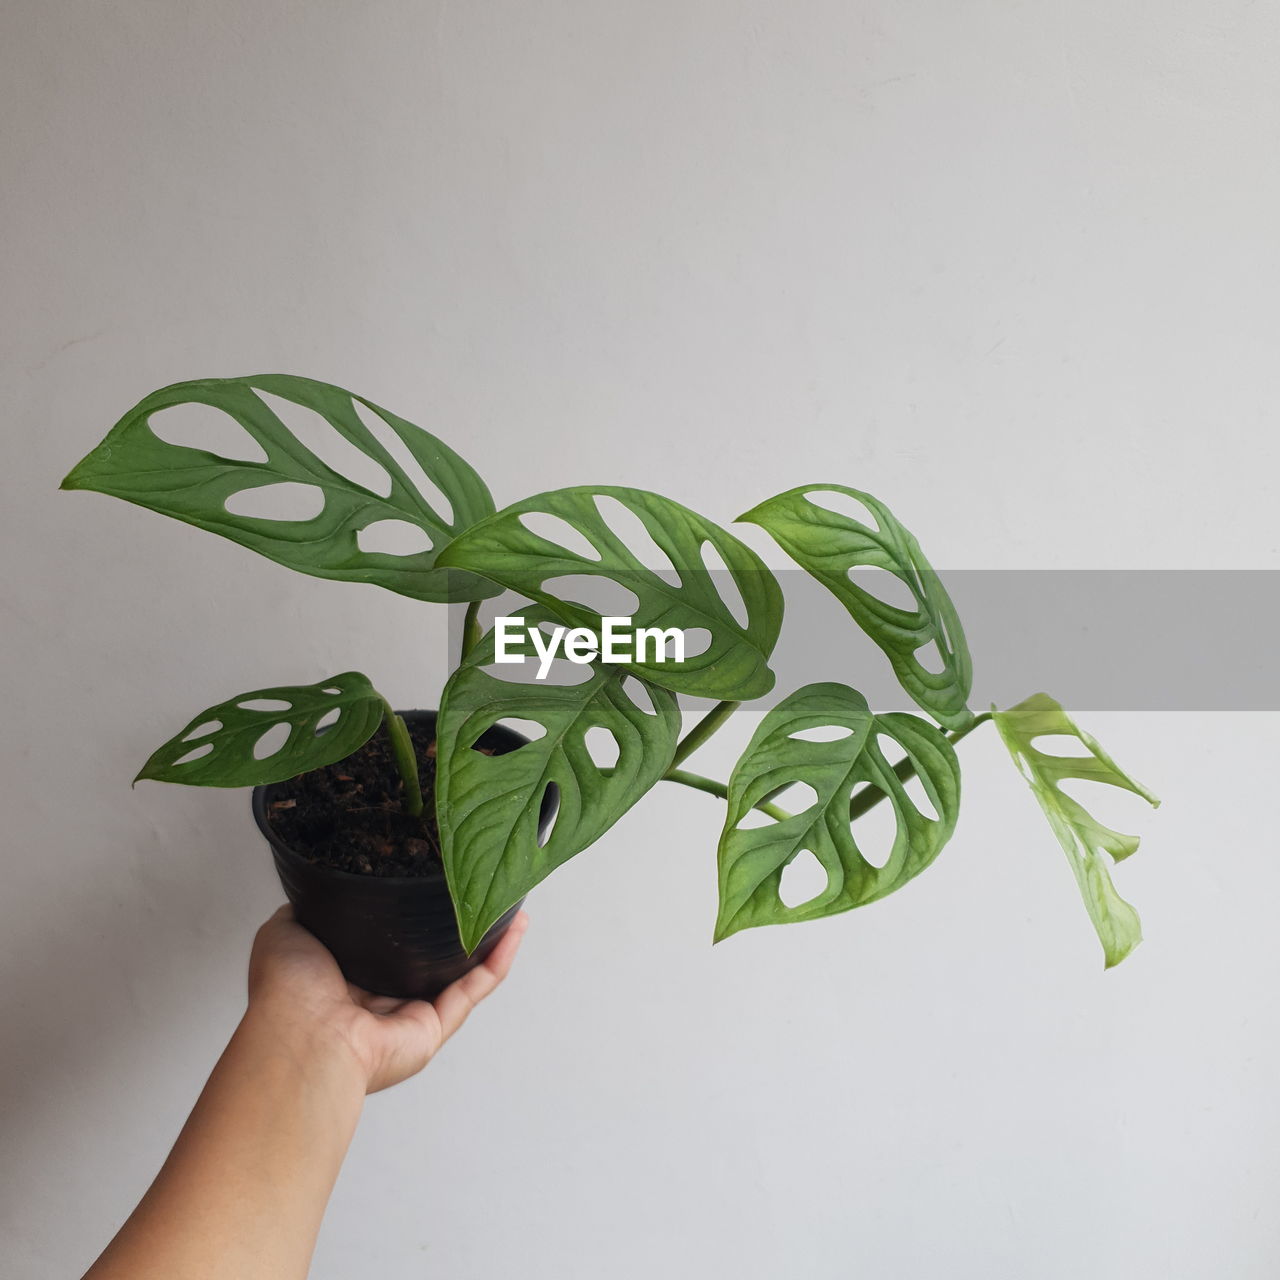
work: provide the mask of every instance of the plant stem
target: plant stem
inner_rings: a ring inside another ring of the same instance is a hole
[[[687,736],[678,747],[673,765],[661,779],[673,782],[723,798],[728,796],[728,787],[717,780],[674,767],[676,763],[695,748],[682,752],[685,743],[696,735],[700,736],[694,747],[707,738],[738,704],[734,703],[719,703]],[[850,805],[850,821],[855,820],[885,798],[886,793],[879,787],[868,785],[853,796]],[[954,745],[991,717],[990,711],[976,716],[965,728],[948,734],[947,738]],[[795,816],[787,811],[767,801],[761,801],[753,807],[779,821]],[[916,775],[916,767],[908,756],[894,766],[894,774],[903,782]],[[715,716],[714,723],[704,729]]]
[[[726,799],[729,791],[726,785],[716,780],[684,770],[672,768],[664,775],[662,780],[670,781]],[[787,811],[766,801],[761,801],[754,807],[779,821],[794,816]]]
[[[672,768],[678,765],[704,743],[736,709],[741,703],[734,701],[720,701],[679,741],[672,759]]]
[[[395,762],[404,784],[404,808],[411,816],[418,817],[422,815],[424,806],[416,755],[408,728],[402,717],[394,711],[386,699],[382,698],[385,723],[391,743]]]
[[[465,614],[462,638],[461,655],[464,660],[483,636],[483,630],[479,616],[481,601],[477,600],[468,603]]]
[[[884,799],[887,793],[882,789],[874,785],[868,785],[852,796],[850,807],[850,821],[855,820]],[[985,712],[974,717],[972,721],[962,729],[946,734],[948,740],[954,745],[991,717],[991,712]],[[916,774],[915,764],[909,756],[894,766],[893,771],[900,781],[905,782]]]

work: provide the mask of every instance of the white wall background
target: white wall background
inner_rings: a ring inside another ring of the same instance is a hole
[[[893,502],[941,566],[1275,567],[1280,22],[1272,6],[1229,0],[1027,2],[536,3],[11,0],[0,37],[3,251],[5,704],[0,1226],[10,1275],[53,1280],[86,1267],[149,1181],[239,1012],[247,941],[281,896],[241,794],[127,786],[140,759],[195,710],[240,689],[363,667],[402,704],[432,704],[444,673],[437,612],[370,588],[306,580],[206,535],[97,495],[56,495],[58,479],[127,407],[155,386],[188,377],[288,370],[345,384],[440,432],[481,469],[501,502],[571,482],[652,486],[724,520],[777,489],[823,477],[868,487]],[[527,950],[509,986],[421,1080],[373,1100],[326,1220],[316,1277],[860,1276],[994,1280],[1274,1275],[1279,1258],[1276,1072],[1274,715],[1088,716],[1114,754],[1166,797],[1118,884],[1143,910],[1148,942],[1107,976],[1062,857],[989,732],[965,743],[967,814],[939,865],[896,898],[839,920],[709,943],[717,804],[670,788],[535,894]],[[707,752],[706,770],[727,769],[732,742]]]

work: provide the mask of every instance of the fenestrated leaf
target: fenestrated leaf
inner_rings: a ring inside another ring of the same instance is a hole
[[[545,605],[563,622],[576,626],[599,627],[600,613],[545,586],[558,577],[586,575],[619,582],[638,597],[633,617],[635,627],[710,631],[710,644],[703,652],[682,661],[631,663],[628,668],[649,682],[680,692],[716,699],[743,700],[763,696],[775,681],[768,664],[781,624],[783,603],[778,582],[755,553],[717,524],[677,503],[645,490],[584,486],[551,491],[512,505],[455,539],[439,562],[478,573]],[[634,550],[610,528],[595,500],[612,497],[635,515],[674,567],[675,574],[646,567]],[[591,544],[599,558],[581,554],[531,532],[520,519],[531,512],[560,517]],[[702,549],[709,542],[719,554],[746,606],[746,625],[740,625],[703,560]]]
[[[247,692],[205,710],[151,756],[134,781],[148,779],[205,786],[232,787],[267,785],[343,759],[361,747],[379,727],[385,711],[382,699],[363,674],[348,671],[313,685],[274,687]],[[289,726],[288,736],[275,751],[259,760],[254,754],[255,746],[281,723]],[[286,705],[269,708],[248,707],[255,701]],[[336,710],[338,717],[321,730],[320,722]]]
[[[549,873],[598,839],[664,774],[672,758],[681,725],[675,698],[665,690],[649,687],[653,713],[641,709],[624,690],[625,671],[616,667],[595,666],[588,681],[576,685],[520,684],[497,679],[482,668],[493,661],[493,633],[485,636],[446,684],[438,724],[436,794],[443,858],[464,944],[470,951],[500,916]],[[542,737],[509,753],[493,756],[471,749],[484,732],[508,717],[535,722],[546,729]],[[606,730],[617,743],[617,762],[602,768],[592,760],[586,736],[594,727]],[[557,788],[559,809],[545,846],[539,847],[537,824],[543,797],[549,786]],[[522,612],[531,625],[549,615],[531,607]]]
[[[1140,921],[1136,910],[1116,892],[1110,875],[1108,858],[1119,863],[1138,849],[1140,838],[1115,831],[1094,818],[1082,804],[1061,790],[1060,783],[1069,778],[1115,786],[1140,796],[1156,808],[1160,801],[1116,765],[1092,736],[1078,728],[1059,703],[1046,694],[1038,693],[1002,712],[992,707],[993,719],[1008,750],[1032,789],[1054,833],[1067,856],[1104,951],[1106,968],[1114,967],[1142,941]],[[1053,755],[1037,747],[1034,740],[1046,735],[1063,735],[1075,738],[1091,752],[1087,757]]]
[[[952,744],[932,724],[906,713],[872,714],[863,695],[839,683],[817,683],[796,690],[765,716],[730,777],[727,815],[719,846],[719,912],[715,934],[717,941],[750,927],[815,919],[843,912],[886,896],[928,867],[953,833],[958,814],[961,774]],[[857,821],[850,823],[851,800],[865,783],[882,789],[897,818],[892,851],[882,867],[874,866],[859,850]],[[779,896],[783,872],[796,856],[808,850],[827,872],[827,887],[808,902],[788,907]],[[797,815],[756,826],[741,825],[758,803],[797,781],[816,791],[815,803]],[[938,817],[926,816],[915,804],[876,741],[880,734],[895,740],[913,764]],[[847,730],[845,737],[815,742],[795,735],[814,729]]]
[[[914,538],[885,505],[868,493],[836,484],[802,486],[771,498],[738,518],[762,526],[801,567],[832,591],[858,624],[886,654],[902,687],[923,710],[948,729],[963,729],[973,718],[967,704],[972,678],[971,660],[961,625],[951,599]],[[886,570],[907,586],[917,603],[916,609],[903,609],[877,597],[850,578],[850,571],[862,567]],[[807,495],[824,492],[843,494],[863,504],[876,517],[877,529],[811,501]],[[943,669],[933,672],[920,663],[917,651],[936,643]]]
[[[436,568],[438,554],[456,534],[495,510],[485,483],[465,461],[433,435],[370,402],[330,384],[285,374],[187,381],[154,392],[129,411],[63,481],[62,488],[102,491],[221,535],[300,572],[323,578],[371,583],[423,601],[474,600],[497,594],[498,588],[470,574]],[[230,459],[206,450],[168,443],[153,432],[148,420],[159,411],[184,404],[206,404],[229,414],[267,454],[265,462]],[[334,470],[301,442],[257,391],[267,392],[313,411],[389,476],[389,495],[382,496]],[[280,484],[313,486],[323,496],[323,508],[313,518],[292,520],[233,514],[225,504],[244,491]],[[377,416],[401,442],[453,508],[448,518],[437,510],[355,410],[355,401]],[[426,533],[431,549],[405,555],[360,550],[358,534],[383,520],[407,522]]]

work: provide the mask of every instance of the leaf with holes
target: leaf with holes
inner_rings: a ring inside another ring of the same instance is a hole
[[[513,904],[560,865],[593,843],[660,779],[671,761],[681,725],[675,698],[663,689],[649,688],[652,711],[640,708],[623,686],[631,677],[617,667],[594,666],[586,682],[569,686],[512,683],[496,678],[482,668],[494,661],[494,639],[489,632],[452,676],[444,691],[438,724],[436,800],[444,863],[465,946],[470,952],[489,928]],[[531,721],[544,728],[544,735],[510,753],[489,756],[471,748],[486,730],[508,717]],[[586,735],[595,728],[608,732],[617,744],[617,761],[604,768],[593,760]],[[537,825],[543,796],[549,786],[558,790],[558,810],[546,843],[539,848]],[[523,614],[532,626],[545,614],[530,608]]]
[[[767,694],[775,679],[767,664],[780,630],[783,604],[778,582],[756,554],[726,530],[678,503],[646,491],[615,487],[573,487],[542,494],[506,508],[458,537],[441,556],[440,563],[478,573],[545,605],[565,624],[599,628],[601,612],[554,590],[555,578],[584,576],[619,583],[635,596],[634,627],[710,632],[707,649],[682,661],[634,661],[627,668],[649,682],[679,692],[716,699],[746,700]],[[608,525],[597,499],[614,500],[639,521],[660,552],[670,560],[674,572],[646,567],[634,549]],[[592,557],[532,532],[521,518],[541,514],[562,520],[596,552]],[[727,574],[719,585],[702,558],[708,545],[722,560]],[[740,623],[724,593],[739,594],[746,618]]]
[[[1140,921],[1136,910],[1116,892],[1109,872],[1110,860],[1118,863],[1135,852],[1141,843],[1139,837],[1122,834],[1096,820],[1082,804],[1061,790],[1061,781],[1072,779],[1100,783],[1130,791],[1158,808],[1159,800],[1117,766],[1092,736],[1079,729],[1058,702],[1041,692],[1002,712],[992,707],[993,717],[1003,741],[1035,795],[1057,839],[1067,855],[1087,909],[1104,950],[1106,968],[1113,967],[1131,953],[1142,940]],[[1034,740],[1047,735],[1076,738],[1091,753],[1084,757],[1061,756],[1038,749]]]
[[[135,779],[223,787],[257,786],[282,781],[348,757],[366,742],[378,728],[384,715],[384,701],[363,674],[349,671],[313,685],[267,688],[246,693],[205,710],[151,756]],[[254,748],[281,724],[289,727],[281,746],[259,760]]]
[[[765,716],[729,779],[727,815],[719,846],[719,913],[714,936],[717,942],[745,928],[827,917],[885,897],[930,866],[952,834],[958,815],[961,777],[954,750],[944,735],[923,719],[906,713],[873,714],[862,694],[840,683],[817,683],[796,690]],[[849,821],[852,796],[866,785],[881,789],[896,815],[896,834],[887,862],[878,868],[859,850],[856,822]],[[827,886],[810,901],[788,907],[779,895],[785,867],[807,850],[827,873]],[[816,801],[802,813],[756,826],[742,825],[756,805],[796,781],[814,789]],[[876,741],[883,734],[899,744],[913,764],[936,816],[927,816],[915,804]],[[799,736],[817,730],[847,731],[832,740],[818,741]]]
[[[290,568],[322,578],[371,583],[423,601],[478,600],[498,593],[496,587],[471,574],[435,567],[440,551],[462,530],[495,511],[485,483],[465,461],[431,434],[360,397],[329,384],[285,374],[181,382],[154,392],[127,413],[63,481],[62,488],[102,491],[224,536]],[[240,425],[265,454],[265,461],[234,460],[206,450],[168,443],[157,435],[148,421],[160,411],[186,405],[212,405]],[[387,493],[381,494],[332,468],[299,438],[258,392],[269,394],[319,415],[321,428],[337,432],[339,447],[355,447],[372,473],[385,474]],[[232,513],[227,501],[273,485],[303,486],[324,499],[320,512],[304,520]],[[369,527],[390,521],[411,526],[429,541],[429,548],[404,556],[360,548],[359,535]],[[409,475],[416,467],[452,508],[447,514],[436,509]],[[368,411],[391,447],[361,418],[357,404]]]
[[[738,518],[762,526],[797,563],[832,592],[888,658],[903,689],[924,710],[947,729],[963,729],[973,718],[967,704],[972,678],[971,660],[961,624],[951,599],[914,538],[885,505],[867,493],[838,485],[807,485],[775,496]],[[886,602],[851,579],[851,570],[870,568],[888,571],[909,589],[917,606],[908,610]],[[860,502],[874,517],[878,528],[810,501],[808,494],[832,492]],[[918,650],[936,645],[942,670],[930,672],[917,657]]]

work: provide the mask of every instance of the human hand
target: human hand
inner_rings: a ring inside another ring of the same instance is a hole
[[[257,932],[249,962],[249,1015],[270,1026],[276,1036],[297,1040],[301,1053],[327,1052],[350,1053],[368,1094],[391,1086],[419,1072],[465,1020],[476,1004],[490,994],[506,976],[528,924],[527,914],[520,911],[489,957],[430,1002],[373,995],[347,982],[330,952],[312,934],[294,920],[291,906],[279,908]]]

